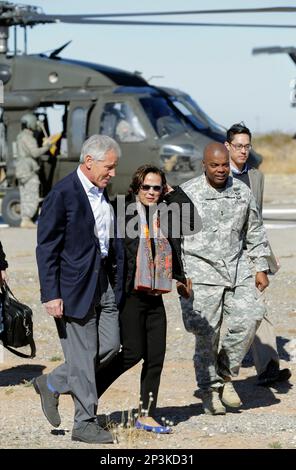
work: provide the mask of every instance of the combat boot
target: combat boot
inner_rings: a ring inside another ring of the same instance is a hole
[[[202,401],[203,407],[205,414],[216,415],[223,415],[227,412],[225,408],[221,402],[219,395],[219,390],[217,389],[211,389],[202,393]]]
[[[35,223],[29,218],[27,217],[23,217],[21,221],[20,227],[23,228],[35,228],[37,227]]]
[[[227,406],[232,408],[236,408],[241,407],[242,403],[239,396],[235,390],[231,381],[228,381],[219,389],[221,401]]]

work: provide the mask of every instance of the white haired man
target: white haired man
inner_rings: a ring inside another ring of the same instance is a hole
[[[59,426],[61,421],[58,409],[58,398],[60,393],[71,393],[74,402],[75,412],[72,440],[90,443],[109,443],[114,442],[111,433],[100,428],[96,420],[97,396],[95,370],[101,355],[105,359],[119,350],[119,337],[118,314],[114,293],[110,285],[109,261],[112,253],[116,253],[117,279],[121,278],[121,261],[120,240],[116,238],[110,239],[110,229],[113,216],[110,207],[106,190],[106,186],[114,175],[120,154],[120,148],[114,140],[105,135],[92,135],[83,145],[78,169],[56,184],[44,201],[38,225],[37,259],[41,289],[41,300],[48,314],[55,318],[66,362],[47,374],[37,378],[34,383],[35,390],[40,395],[43,412],[50,423],[55,427]]]

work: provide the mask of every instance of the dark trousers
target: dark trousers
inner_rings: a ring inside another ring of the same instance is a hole
[[[145,293],[132,293],[127,296],[123,309],[120,314],[120,322],[122,350],[111,363],[97,373],[97,389],[99,398],[109,386],[123,373],[143,359],[143,363],[141,375],[141,385],[140,394],[142,403],[142,410],[149,410],[149,416],[153,416],[156,406],[161,374],[164,360],[166,345],[166,315],[163,303],[162,296],[152,296]]]

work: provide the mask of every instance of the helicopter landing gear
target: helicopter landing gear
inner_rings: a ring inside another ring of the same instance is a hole
[[[7,191],[2,201],[2,217],[4,222],[12,227],[16,227],[20,225],[21,219],[20,195],[20,194],[18,189],[12,189]]]

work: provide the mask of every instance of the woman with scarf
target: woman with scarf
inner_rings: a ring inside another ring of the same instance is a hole
[[[179,187],[173,189],[167,183],[163,171],[153,165],[144,165],[139,167],[133,176],[129,194],[125,197],[124,204],[119,204],[120,195],[117,199],[115,207],[119,224],[124,230],[123,240],[125,255],[125,284],[124,288],[125,296],[120,313],[120,323],[122,350],[109,365],[105,367],[102,374],[97,374],[97,389],[99,398],[120,375],[143,359],[140,396],[141,412],[135,424],[137,428],[158,433],[172,433],[171,427],[160,425],[154,418],[158,393],[166,346],[166,315],[162,295],[171,291],[173,278],[178,281],[180,294],[187,296],[190,291],[189,283],[185,277],[181,256],[181,235],[178,231],[179,226],[189,232],[194,229],[194,206],[191,201]]]

